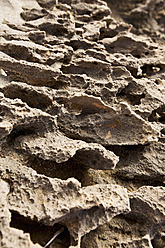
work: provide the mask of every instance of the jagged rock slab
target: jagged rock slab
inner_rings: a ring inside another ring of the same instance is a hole
[[[39,87],[33,86],[25,83],[17,82],[6,82],[6,84],[2,84],[1,88],[3,93],[5,96],[5,97],[13,99],[18,98],[22,100],[23,102],[27,103],[27,105],[33,108],[37,108],[43,110],[47,109],[48,107],[53,105],[53,95],[48,88],[44,87],[42,87],[42,89]]]
[[[33,135],[21,136],[15,139],[15,147],[18,149],[24,150],[30,154],[36,156],[45,160],[55,161],[58,163],[62,163],[66,161],[70,158],[76,155],[76,158],[84,164],[92,168],[99,169],[114,169],[119,160],[117,156],[112,152],[107,150],[102,146],[98,144],[91,143],[87,143],[83,141],[79,140],[73,140],[64,136],[61,132],[55,131],[57,132],[51,132],[46,134],[42,137],[38,137],[37,135]]]
[[[2,93],[0,93],[0,100],[1,114],[0,131],[1,129],[0,138],[1,140],[7,137],[12,132],[16,134],[14,135],[18,135],[15,133],[23,132],[25,129],[27,132],[31,132],[33,133],[38,132],[42,133],[51,130],[55,127],[55,118],[46,113],[39,110],[30,108],[26,103],[24,103],[19,99],[14,99],[14,100],[7,98],[6,99]]]
[[[82,248],[91,247],[121,247],[121,245],[125,247],[136,247],[134,248],[143,247],[159,247],[163,248],[165,243],[164,242],[164,231],[165,223],[164,214],[165,210],[164,199],[164,192],[165,188],[163,187],[143,186],[129,194],[131,211],[129,213],[115,217],[110,223],[99,227],[95,230],[88,234],[83,237],[82,242]]]
[[[1,139],[5,138],[11,134],[15,136],[15,146],[43,159],[46,160],[56,161],[57,163],[61,163],[67,161],[71,157],[75,155],[78,150],[79,152],[77,157],[86,163],[90,156],[91,159],[88,165],[92,167],[106,169],[110,169],[114,168],[118,161],[118,157],[112,152],[106,150],[105,148],[98,144],[88,144],[83,141],[73,140],[66,137],[61,133],[57,130],[55,118],[46,113],[39,110],[34,110],[18,99],[14,100],[7,98],[3,97],[3,94],[1,92],[1,124]],[[3,119],[5,115],[5,121]],[[29,135],[30,132],[33,135]]]
[[[165,160],[165,147],[164,143],[158,142],[146,146],[128,147],[115,147],[114,151],[120,158],[120,163],[119,161],[118,166],[116,169],[116,174],[120,177],[132,179],[145,180],[159,180],[163,182],[165,178],[165,170],[164,166]]]
[[[17,74],[17,80],[19,77],[19,81],[23,81],[33,85],[38,85],[42,86],[43,85],[51,87],[57,87],[58,89],[58,84],[56,81],[56,77],[60,75],[60,71],[57,69],[53,69],[48,66],[42,65],[41,64],[28,62],[24,60],[19,60],[19,61],[1,52],[0,55],[0,67],[6,71]]]
[[[100,42],[104,45],[108,52],[115,53],[120,53],[124,54],[127,53],[131,54],[136,58],[146,57],[145,56],[146,54],[151,53],[148,49],[152,50],[155,48],[155,44],[149,39],[141,39],[141,37],[134,36],[133,34],[129,33],[119,33],[119,34],[112,38],[105,38]]]
[[[74,96],[69,99],[64,99],[64,101],[71,108],[70,113],[65,112],[60,115],[58,119],[58,124],[63,131],[73,137],[81,138],[86,140],[95,142],[100,143],[104,145],[132,145],[143,144],[151,142],[158,139],[159,133],[147,122],[134,112],[126,102],[121,102],[120,104],[113,108],[107,105],[99,98],[98,98],[84,94],[79,94],[81,95]],[[74,109],[77,109],[77,113],[74,114]]]
[[[13,191],[8,194],[7,198],[9,209],[29,218],[34,219],[47,225],[53,225],[58,222],[65,224],[68,228],[73,238],[79,242],[81,237],[82,236],[98,226],[109,221],[113,216],[130,211],[127,191],[123,187],[116,185],[95,185],[81,188],[80,184],[76,179],[72,178],[65,181],[58,179],[52,179],[39,175],[31,169],[23,166],[20,172],[20,164],[15,159],[9,158],[1,158],[1,177],[5,180],[7,179],[13,189]]]
[[[142,187],[141,187],[136,191],[129,194],[130,198],[130,202],[131,210],[130,217],[133,218],[137,219],[137,221],[143,223],[144,227],[147,226],[150,228],[149,234],[152,241],[153,247],[164,247],[165,243],[164,237],[165,217],[165,200],[164,196],[165,192],[165,187],[157,186],[159,187],[148,186],[144,186]],[[139,212],[141,213],[139,216]]]
[[[9,211],[9,206],[7,200],[7,195],[9,194],[10,188],[7,182],[3,181],[4,180],[0,179],[0,196],[1,194],[0,201],[0,220],[1,218],[0,227],[1,232],[0,241],[0,246],[9,248],[18,247],[25,248],[23,247],[34,248],[40,248],[41,246],[37,244],[35,246],[30,239],[30,238],[29,234],[25,234],[22,230],[14,229],[15,228],[10,228],[11,214]]]
[[[151,116],[153,111],[159,108],[164,105],[165,100],[164,83],[162,80],[157,79],[157,80],[158,81],[145,79],[143,78],[144,79],[130,80],[128,84],[124,86],[119,89],[116,95],[117,95],[118,99],[124,100],[128,102],[132,105],[132,109],[142,117],[146,120],[152,121],[151,120]],[[159,112],[160,118],[161,116]],[[155,121],[156,121],[156,117],[155,120],[153,119]]]
[[[152,186],[145,186],[141,187],[136,191],[129,194],[131,207],[131,215],[135,216],[140,219],[145,219],[152,224],[158,223],[163,224],[165,221],[165,197],[164,199],[165,191],[165,187],[161,186],[154,187]],[[141,213],[139,216],[139,212]]]
[[[69,62],[72,56],[73,50],[71,47],[62,44],[57,46],[58,45],[50,47],[49,48],[42,45],[36,44],[35,45],[30,41],[20,41],[14,40],[16,41],[9,41],[4,40],[0,41],[0,50],[5,53],[14,58],[20,60],[26,60],[26,61],[38,63],[47,65],[51,65],[55,64],[54,67],[60,67],[60,64]],[[59,66],[58,64],[59,61]]]
[[[83,237],[82,240],[82,247],[85,248],[89,247],[87,248],[98,247],[96,248],[105,247],[105,248],[112,247],[110,248],[117,247],[132,247],[136,248],[141,247],[153,247],[151,243],[152,242],[150,234],[150,228],[142,222],[142,223],[138,222],[136,219],[132,219],[128,218],[124,215],[121,214],[120,216],[116,216],[116,217],[112,219],[110,223],[99,227]]]
[[[110,63],[105,62],[98,59],[93,58],[88,56],[89,57],[83,58],[78,58],[69,65],[64,66],[62,67],[62,71],[66,74],[85,74],[90,77],[96,79],[100,81],[106,81],[110,80],[111,68],[111,67]]]

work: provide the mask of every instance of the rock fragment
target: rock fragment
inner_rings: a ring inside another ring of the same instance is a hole
[[[25,83],[17,82],[12,82],[2,86],[2,90],[5,96],[5,97],[13,99],[19,98],[20,99],[24,102],[28,104],[28,106],[32,107],[33,108],[37,108],[43,110],[44,110],[53,104],[53,96],[47,88],[42,87],[42,91],[40,87],[30,85]]]
[[[64,64],[69,62],[72,56],[73,51],[71,47],[65,45],[53,46],[48,48],[42,45],[36,44],[35,43],[35,48],[33,43],[28,41],[1,41],[0,44],[0,50],[12,57],[18,60],[25,60],[29,62],[33,62],[42,64],[47,65],[59,64],[59,68],[60,67],[60,63],[64,63]],[[29,37],[32,37],[32,33],[30,34],[31,36]]]
[[[30,168],[23,167],[20,172],[20,164],[12,159],[8,157],[8,164],[6,164],[6,159],[1,158],[1,172],[2,178],[7,179],[7,177],[14,190],[7,196],[9,209],[17,212],[22,215],[51,226],[57,223],[63,223],[68,229],[73,239],[80,244],[81,236],[96,228],[97,226],[107,222],[116,215],[130,211],[127,191],[123,187],[116,185],[96,185],[85,187],[81,187],[80,183],[76,179],[72,178],[65,181],[64,180],[47,178],[46,176],[39,175]],[[7,168],[8,173],[4,172]],[[32,187],[34,191],[31,191]]]
[[[130,198],[131,210],[131,215],[135,216],[140,219],[145,219],[152,223],[150,224],[162,223],[162,225],[165,220],[165,209],[164,205],[165,199],[164,200],[165,187],[161,186],[156,187],[150,186],[145,186],[141,187],[136,191],[129,194]],[[139,213],[140,211],[141,215],[139,217]]]
[[[34,155],[45,160],[55,161],[58,163],[62,163],[66,161],[74,156],[83,164],[92,168],[97,169],[114,169],[119,160],[117,156],[113,152],[106,150],[103,146],[93,143],[87,143],[83,141],[79,140],[74,140],[66,137],[61,133],[58,130],[56,131],[45,134],[43,137],[39,137],[36,135],[19,136],[15,141],[15,147],[18,149],[23,150],[32,155]]]
[[[58,123],[63,131],[71,136],[79,138],[85,138],[85,140],[100,143],[107,146],[110,145],[133,145],[149,143],[157,139],[159,133],[147,122],[134,112],[126,102],[122,102],[115,107],[106,106],[100,99],[95,97],[81,94],[79,97],[71,97],[68,101],[68,105],[70,102],[71,109],[70,113],[62,113],[58,119]],[[79,114],[74,113],[74,109],[75,104],[77,109],[79,109]]]
[[[40,248],[41,246],[37,244],[34,245],[30,239],[30,238],[29,234],[25,234],[22,230],[15,229],[10,227],[11,214],[9,210],[9,206],[7,200],[7,196],[9,192],[9,186],[4,180],[0,179],[0,191],[1,195],[0,204],[0,216],[1,220],[0,225],[1,234],[0,239],[0,243],[1,247],[9,247],[7,248],[19,247],[24,248],[22,247],[36,248]]]
[[[27,82],[33,85],[38,85],[42,86],[43,85],[51,87],[56,87],[56,77],[59,76],[60,72],[58,69],[53,69],[47,66],[36,63],[32,63],[22,60],[19,61],[15,59],[8,56],[1,52],[0,57],[0,67],[2,68],[6,71],[13,73],[12,75],[15,73],[17,76],[17,80],[22,81]]]
[[[22,132],[32,133],[36,133],[38,132],[43,133],[49,130],[52,130],[55,125],[55,118],[46,113],[36,109],[35,110],[27,106],[27,104],[22,102],[20,99],[14,99],[14,100],[7,98],[6,99],[2,93],[0,93],[1,121],[0,123],[1,127],[1,135],[0,139],[2,139],[6,137],[13,132],[13,134],[17,136],[17,133]],[[47,124],[45,122],[46,120]]]
[[[165,178],[165,174],[164,165],[165,160],[164,156],[165,152],[165,147],[164,143],[159,142],[144,146],[130,147],[120,147],[122,148],[116,147],[113,152],[119,152],[117,153],[120,158],[120,163],[119,161],[118,166],[116,169],[116,174],[120,175],[121,177],[126,178],[142,180],[150,180],[163,182]]]

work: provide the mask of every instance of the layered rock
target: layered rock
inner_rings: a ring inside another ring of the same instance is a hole
[[[164,1],[158,0],[121,1],[85,0],[18,0],[10,0],[0,2],[0,73],[0,214],[0,244],[1,248],[20,247],[76,247],[80,248],[133,247],[165,248],[164,232],[165,228],[164,211],[165,178],[164,161],[165,149],[164,144],[165,136],[165,103],[164,20]],[[52,244],[46,246],[50,239]]]

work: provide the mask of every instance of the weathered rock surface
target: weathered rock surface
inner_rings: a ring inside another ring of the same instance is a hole
[[[164,33],[165,29],[165,3],[161,0],[129,0],[123,1],[105,0],[0,0],[0,173],[0,244],[2,248],[44,247],[55,234],[57,236],[48,247],[54,248],[75,247],[80,248],[138,247],[165,248],[165,168],[165,59]],[[60,229],[62,233],[57,235]]]
[[[113,108],[106,105],[98,98],[85,95],[76,96],[69,99],[67,103],[71,109],[71,114],[67,114],[66,111],[59,116],[58,120],[58,124],[62,129],[65,132],[71,136],[95,142],[100,143],[106,146],[109,145],[133,145],[144,144],[156,140],[159,135],[157,131],[148,123],[134,112],[133,112],[128,104],[122,101],[120,104]],[[75,104],[81,114],[74,114],[74,108]]]
[[[141,180],[157,180],[164,181],[165,177],[164,176],[165,170],[164,166],[165,158],[164,153],[165,155],[165,147],[164,143],[160,142],[159,142],[144,146],[133,147],[135,146],[126,147],[128,146],[118,147],[119,146],[114,147],[114,152],[116,152],[120,158],[120,162],[119,162],[115,173],[119,175],[124,178],[136,179]]]
[[[144,186],[139,189],[129,194],[131,211],[127,214],[123,215],[122,213],[120,216],[114,218],[110,223],[98,228],[95,232],[93,231],[85,236],[82,240],[82,247],[122,247],[164,247],[164,233],[163,231],[165,226],[164,215],[164,209],[165,211],[164,202],[164,198],[165,188],[163,187]]]
[[[83,141],[73,140],[64,136],[59,132],[51,132],[43,136],[45,137],[39,137],[36,135],[27,135],[26,137],[22,136],[16,138],[15,145],[16,149],[22,149],[33,155],[34,155],[45,160],[55,161],[58,163],[63,163],[76,154],[76,158],[88,166],[95,169],[113,169],[119,161],[118,157],[112,152],[107,150],[100,145],[92,143],[87,143]]]
[[[9,209],[33,220],[36,220],[46,225],[52,226],[56,223],[61,223],[67,227],[72,237],[73,238],[80,243],[81,237],[98,226],[107,222],[116,215],[130,211],[129,204],[129,200],[127,190],[118,185],[95,185],[82,188],[80,183],[76,179],[72,178],[65,181],[58,179],[52,179],[38,174],[30,168],[24,167],[15,160],[9,157],[1,158],[0,167],[1,176],[4,181],[10,182],[10,186],[13,190],[7,193],[5,201]]]
[[[11,214],[9,211],[9,206],[7,200],[7,196],[9,192],[9,186],[5,181],[1,179],[0,182],[1,193],[0,204],[0,215],[1,223],[0,221],[1,232],[1,236],[0,243],[1,247],[6,247],[10,248],[15,247],[32,247],[37,248],[41,247],[41,246],[37,244],[35,246],[32,242],[28,234],[24,234],[23,231],[15,229],[10,228]]]
[[[16,99],[12,100],[8,98],[5,98],[3,94],[1,93],[0,92],[1,103],[0,101],[1,116],[1,120],[0,125],[1,129],[0,138],[2,140],[7,137],[7,136],[13,132],[15,135],[19,135],[15,133],[23,132],[25,129],[27,132],[37,132],[44,133],[45,131],[52,130],[55,125],[55,120],[53,117],[46,113],[39,110],[30,108],[27,104],[23,102],[19,99]]]
[[[147,221],[156,224],[154,223],[164,222],[164,213],[165,209],[164,204],[165,199],[164,198],[165,187],[162,187],[144,186],[132,193],[130,193],[131,213],[131,215],[135,215],[137,214],[139,215],[140,208],[143,209],[143,214],[142,212],[140,216],[138,216],[139,220],[141,217],[144,221],[145,217]]]

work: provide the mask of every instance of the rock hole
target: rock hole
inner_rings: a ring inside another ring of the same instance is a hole
[[[157,231],[154,237],[151,241],[153,248],[164,248],[165,246],[165,230],[161,231]]]
[[[9,136],[9,141],[11,140],[15,141],[13,140],[20,136],[30,135],[33,134],[37,134],[39,132],[41,134],[42,134],[42,130],[46,129],[45,128],[43,124],[41,123],[35,123],[37,124],[33,124],[30,126],[25,125],[19,126],[15,126]]]
[[[159,121],[164,124],[165,124],[165,113],[162,113],[164,114],[160,117]]]
[[[136,55],[137,54],[133,54],[133,56],[139,59],[142,57],[138,54]]]
[[[14,128],[10,134],[10,138],[13,139],[18,138],[16,137],[22,136],[29,135],[34,133],[34,129],[31,127],[27,128],[23,128],[22,127],[18,128]]]
[[[47,243],[54,235],[55,233],[63,227],[64,227],[64,231],[55,239],[49,247],[54,248],[66,248],[70,246],[70,236],[69,232],[65,226],[58,224],[53,225],[55,226],[46,226],[42,224],[21,215],[16,212],[12,211],[11,212],[11,218],[10,227],[16,228],[17,229],[22,230],[26,233],[29,233],[31,241],[35,244],[37,243],[44,247]]]
[[[159,85],[160,84],[160,80],[157,80],[156,78],[155,83],[155,84]]]
[[[159,66],[156,66],[152,64],[144,64],[141,68],[143,76],[144,75],[150,76],[155,74],[159,72],[161,69]]]
[[[153,121],[157,122],[160,122],[164,124],[165,124],[165,105],[162,105],[162,106],[155,110],[154,109],[148,119],[150,122],[155,122]]]
[[[86,42],[81,40],[71,40],[71,41],[64,43],[67,45],[72,47],[75,52],[77,50],[80,49],[86,50],[92,48],[92,44]]]
[[[131,53],[134,57],[140,59],[141,57],[141,51],[135,50],[134,49]]]
[[[133,67],[127,66],[128,67],[126,67],[128,71],[129,69],[129,71],[134,78],[138,78],[137,79],[142,77],[143,76],[138,74],[138,69]]]
[[[132,104],[130,105],[137,105],[141,104],[141,99],[144,98],[145,98],[145,94],[144,93],[136,95],[130,94],[125,92],[125,88],[123,89],[118,93],[117,92],[117,97],[121,98],[129,102],[130,103]]]
[[[148,144],[144,145],[138,144],[140,145],[121,145],[123,146],[117,145],[111,145],[106,147],[106,149],[112,151],[118,156],[122,158],[122,157],[124,158],[129,155],[129,153],[130,151],[135,152],[140,152],[144,150],[147,145],[148,147]]]
[[[162,134],[165,135],[165,129],[164,127],[161,131]]]

